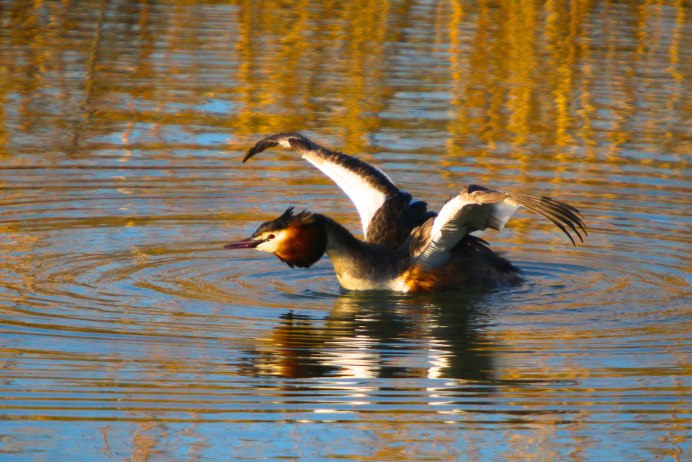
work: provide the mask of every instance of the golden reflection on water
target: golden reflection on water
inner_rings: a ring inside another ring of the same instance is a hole
[[[76,438],[91,437],[83,446],[90,455],[137,460],[215,458],[233,446],[232,456],[409,460],[414,457],[486,460],[664,458],[684,460],[689,449],[689,247],[690,72],[689,5],[681,0],[613,1],[457,1],[415,2],[279,0],[214,2],[72,1],[5,1],[0,8],[0,380],[2,451],[26,456],[39,432],[47,442],[46,454],[69,455]],[[304,130],[325,144],[377,163],[418,197],[438,207],[454,189],[469,182],[555,194],[583,208],[592,233],[586,245],[571,249],[545,225],[519,214],[508,231],[490,237],[517,259],[530,278],[525,287],[474,297],[393,298],[339,293],[327,262],[300,273],[259,255],[222,253],[220,246],[291,204],[305,204],[358,228],[350,205],[330,183],[288,152],[272,152],[248,166],[238,163],[243,151],[263,133]],[[281,443],[303,441],[302,453]]]
[[[222,126],[243,143],[253,134],[311,127],[337,132],[345,149],[358,153],[368,148],[368,135],[381,129],[381,114],[396,96],[386,78],[396,64],[397,39],[410,24],[410,6],[369,1],[341,4],[297,2],[284,9],[282,1],[240,2],[225,9],[225,16],[211,17],[213,9],[197,9],[181,3],[165,13],[166,25],[148,2],[122,5],[123,20],[136,28],[135,57],[121,63],[124,57],[109,49],[112,42],[122,40],[109,29],[107,2],[93,3],[98,12],[91,36],[73,50],[84,62],[82,82],[73,81],[73,59],[54,48],[67,45],[65,34],[77,19],[70,3],[45,5],[40,2],[15,2],[8,9],[9,39],[16,43],[30,43],[29,47],[10,47],[5,67],[4,100],[11,94],[18,94],[23,131],[28,132],[50,114],[43,111],[46,102],[70,117],[62,122],[77,145],[120,121]],[[611,3],[582,0],[573,2],[444,2],[424,6],[426,14],[416,18],[427,22],[434,35],[428,53],[440,52],[434,40],[449,42],[449,98],[453,112],[448,129],[454,153],[471,143],[492,151],[505,142],[513,146],[520,170],[530,170],[536,155],[594,155],[594,146],[609,144],[608,159],[613,159],[635,133],[647,140],[664,139],[672,148],[690,145],[685,133],[671,131],[672,118],[685,104],[684,78],[690,66],[679,57],[687,9],[680,1],[663,5],[658,2]],[[201,21],[230,25],[221,38],[233,47],[220,55],[235,65],[218,73],[233,86],[206,83],[208,71],[218,72],[190,53],[204,38],[193,36],[183,25]],[[194,108],[204,98],[230,100],[233,110],[221,117]],[[442,85],[441,81],[429,81],[423,65],[418,76],[410,76],[411,91],[417,85]],[[197,85],[201,92],[182,92],[180,76]],[[608,114],[597,114],[594,97],[606,98]],[[538,144],[559,148],[543,154],[523,147]],[[638,123],[638,111],[665,111]],[[164,60],[154,63],[153,52],[165,52]],[[662,102],[660,88],[673,81]],[[605,34],[596,47],[592,39],[596,32]],[[4,124],[0,138],[5,144],[9,138]],[[594,126],[608,126],[604,136]],[[54,87],[58,94],[46,94],[45,89]],[[174,105],[188,107],[171,111]],[[622,49],[627,42],[636,46]]]

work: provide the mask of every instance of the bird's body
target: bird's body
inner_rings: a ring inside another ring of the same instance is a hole
[[[389,177],[380,170],[356,158],[329,150],[296,133],[284,133],[264,138],[249,150],[243,162],[270,147],[281,146],[293,149],[337,183],[351,199],[359,212],[363,226],[364,240],[359,239],[344,227],[325,215],[305,211],[294,215],[292,207],[275,220],[263,223],[251,237],[225,246],[232,249],[253,248],[272,253],[290,266],[309,267],[327,253],[333,265],[340,285],[348,290],[387,290],[401,292],[451,290],[520,282],[521,271],[504,258],[491,250],[486,242],[470,233],[487,228],[501,229],[517,208],[523,206],[543,215],[555,224],[574,242],[570,230],[581,240],[586,229],[576,208],[548,197],[498,192],[476,185],[470,185],[449,200],[437,214],[427,210],[426,202],[416,201],[406,192],[397,188]]]

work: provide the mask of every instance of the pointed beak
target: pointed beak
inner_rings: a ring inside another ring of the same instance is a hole
[[[224,245],[224,249],[239,249],[254,248],[265,241],[261,240],[258,240],[250,238],[245,239],[234,242]]]

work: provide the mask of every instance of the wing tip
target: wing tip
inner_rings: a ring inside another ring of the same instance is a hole
[[[547,197],[544,198],[552,204],[552,205],[557,206],[558,216],[559,219],[570,227],[581,243],[585,242],[585,237],[588,236],[588,232],[587,227],[583,220],[583,215],[579,209],[565,202]],[[567,232],[567,228],[563,230],[568,236],[576,248],[576,242],[571,235]]]
[[[307,147],[309,140],[299,132],[285,132],[265,137],[260,140],[252,147],[248,150],[242,160],[242,164],[246,162],[251,158],[267,149],[275,147],[280,145],[284,147],[291,147],[295,150],[294,143],[302,140]]]
[[[278,141],[271,140],[269,136],[259,141],[252,147],[248,150],[242,160],[242,164],[246,162],[251,158],[269,148],[277,146],[279,144]]]
[[[583,216],[579,209],[565,202],[546,196],[540,196],[540,205],[534,210],[542,214],[555,224],[570,240],[573,246],[577,246],[576,241],[572,235],[571,230],[581,243],[585,242],[584,238],[588,235],[587,227],[583,220]]]
[[[544,216],[549,220],[567,236],[573,246],[577,246],[576,238],[583,244],[588,234],[587,227],[583,220],[583,216],[579,209],[565,202],[546,196],[535,196],[530,194],[520,193],[499,193],[504,195],[518,206],[522,206],[539,214]],[[493,191],[478,185],[470,185],[467,189],[469,193],[479,191],[492,193]]]

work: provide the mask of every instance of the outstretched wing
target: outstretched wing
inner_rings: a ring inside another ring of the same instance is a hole
[[[424,202],[412,202],[411,195],[398,189],[392,180],[381,170],[356,158],[330,150],[312,141],[299,133],[283,133],[263,138],[247,151],[243,162],[269,148],[279,146],[292,149],[334,181],[352,201],[359,213],[366,242],[374,243],[391,247],[398,247],[406,238],[412,228],[421,224],[431,215],[427,210]]]
[[[578,209],[570,205],[546,196],[536,196],[527,194],[498,192],[476,185],[471,185],[444,204],[435,220],[429,220],[422,226],[415,230],[411,245],[411,255],[416,259],[416,263],[428,267],[434,267],[445,263],[450,258],[452,249],[466,236],[472,232],[489,228],[501,230],[519,206],[525,207],[546,217],[565,233],[575,246],[574,234],[582,243],[587,231]]]

